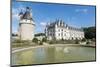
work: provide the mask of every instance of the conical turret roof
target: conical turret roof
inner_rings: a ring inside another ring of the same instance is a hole
[[[23,15],[22,19],[33,20],[31,14],[30,8],[28,7],[26,7],[26,11]],[[22,13],[21,12],[21,14],[22,14]]]

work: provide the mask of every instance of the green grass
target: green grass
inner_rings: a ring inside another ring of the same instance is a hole
[[[34,43],[30,43],[26,42],[28,43],[12,43],[12,48],[23,47],[35,46],[38,45]]]
[[[53,41],[48,41],[49,44],[79,44],[79,41],[77,40],[78,41],[74,40],[51,40]]]

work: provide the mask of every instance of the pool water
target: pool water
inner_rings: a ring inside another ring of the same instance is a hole
[[[65,46],[67,47],[63,46],[61,47],[62,46],[59,47],[55,46],[57,47],[52,46],[54,47],[40,47],[31,49],[18,52],[12,53],[12,59],[11,57],[12,61],[12,65],[20,65],[35,64],[43,64],[50,63],[54,63],[67,62],[65,63],[70,62],[85,61],[95,61],[96,60],[95,57],[96,57],[95,54],[95,48],[89,47],[71,47],[73,46],[69,47],[71,46]]]

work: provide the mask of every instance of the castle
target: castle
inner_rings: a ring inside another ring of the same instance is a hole
[[[26,6],[26,11],[24,12],[21,11],[19,14],[20,19],[19,22],[19,26],[18,33],[19,31],[18,35],[21,40],[32,40],[34,38],[34,34],[35,24],[34,19],[32,17],[32,13],[31,8],[27,7]]]
[[[65,22],[61,20],[57,20],[55,21],[50,23],[46,25],[45,32],[46,35],[48,40],[56,39],[57,40],[61,40],[62,39],[67,40],[71,40],[74,39],[72,40],[79,39],[77,40],[82,39],[84,38],[84,31],[80,28],[78,28],[72,27],[64,23]]]
[[[81,28],[77,28],[70,26],[66,24],[65,23],[65,22],[61,20],[57,20],[55,21],[50,23],[46,25],[45,32],[45,34],[48,40],[56,39],[57,40],[63,39],[66,40],[71,40],[74,39],[72,40],[79,39],[77,40],[82,39],[84,38],[84,32]],[[35,22],[32,17],[32,12],[30,8],[28,7],[26,7],[26,11],[24,12],[21,11],[19,14],[20,18],[19,23],[19,31],[18,29],[19,33],[18,35],[21,40],[32,40],[34,37],[35,23]]]

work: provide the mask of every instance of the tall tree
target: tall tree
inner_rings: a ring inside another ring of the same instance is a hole
[[[88,39],[96,38],[96,27],[94,25],[93,27],[83,28],[85,33],[85,38]]]

